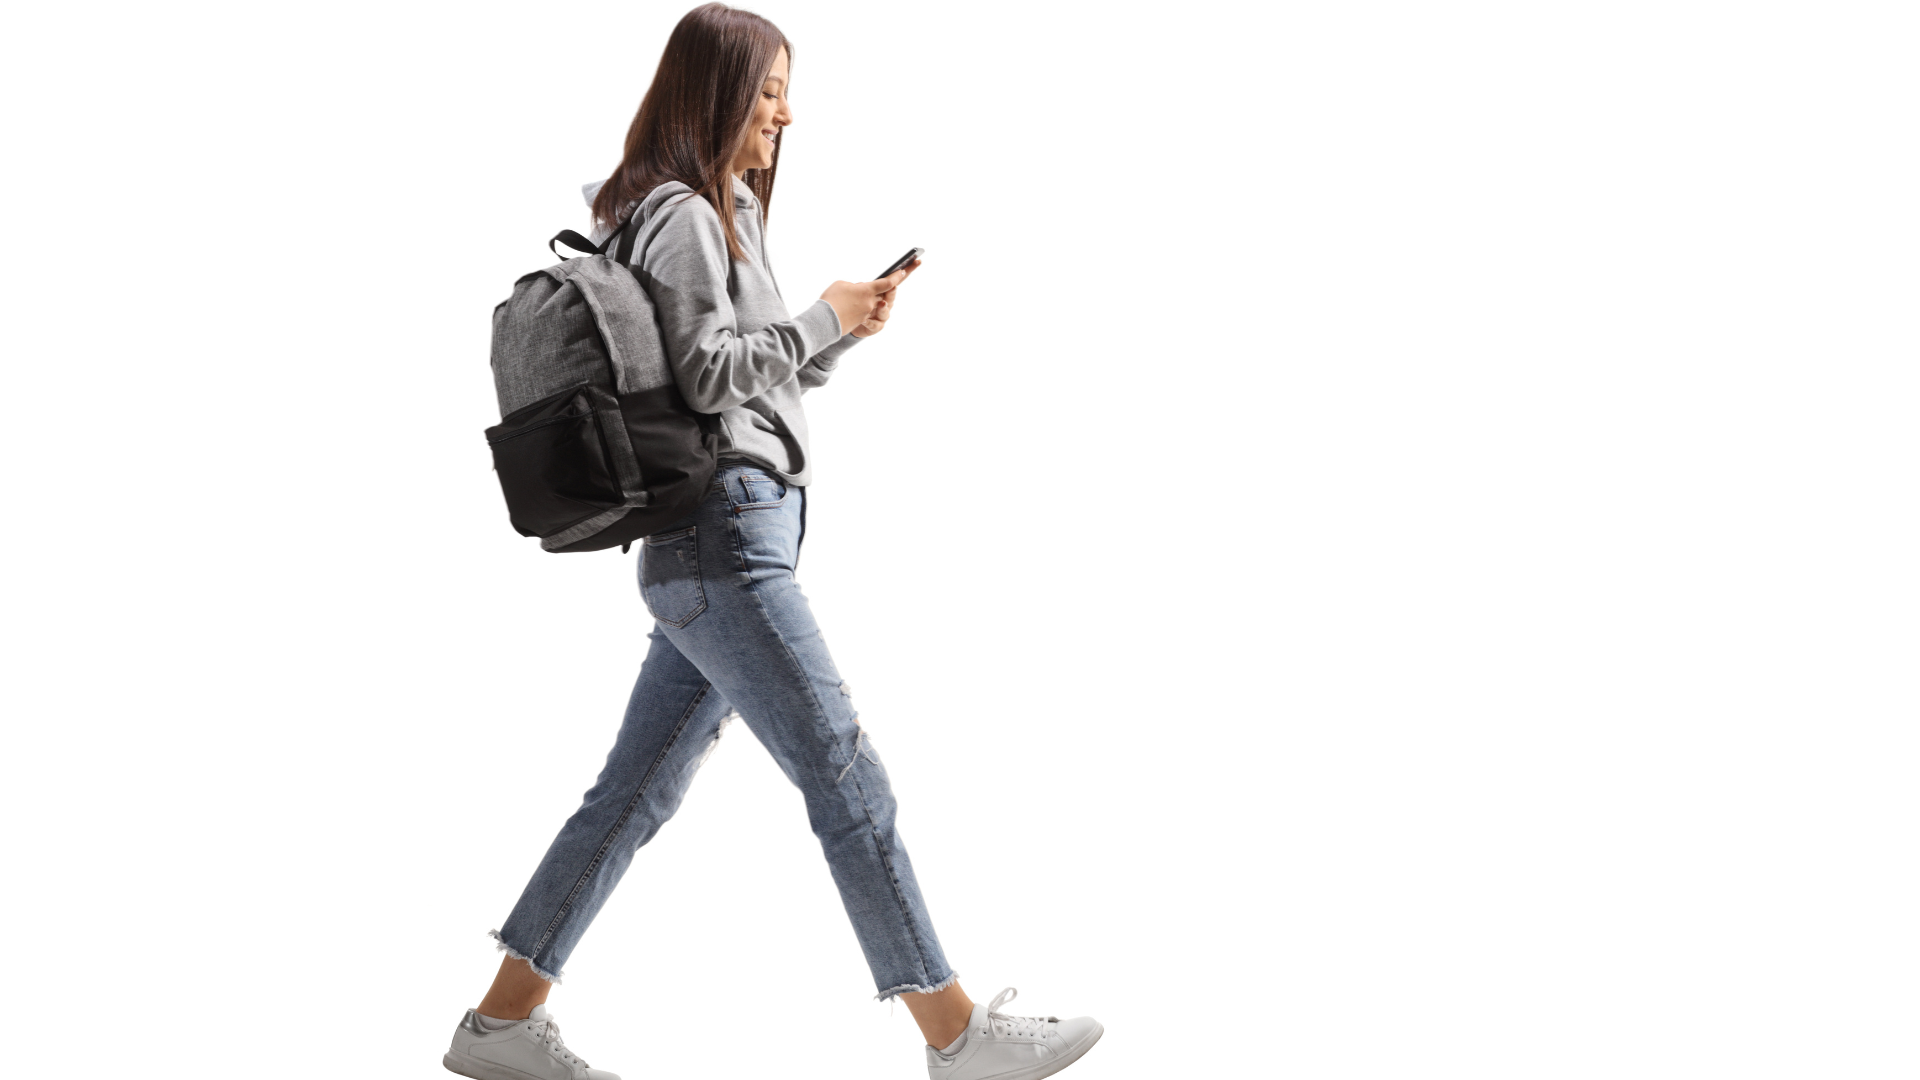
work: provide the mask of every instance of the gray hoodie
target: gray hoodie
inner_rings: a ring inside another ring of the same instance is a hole
[[[825,384],[843,354],[861,338],[840,333],[837,314],[823,298],[791,318],[767,262],[758,199],[741,179],[732,177],[735,228],[748,260],[730,260],[720,220],[708,201],[677,180],[661,184],[642,199],[636,212],[643,216],[632,259],[657,311],[662,344],[682,395],[693,410],[719,414],[722,429],[720,456],[760,463],[789,483],[803,487],[811,482],[806,419],[800,402],[804,391]],[[589,239],[603,242],[611,231],[596,223]],[[604,181],[582,186],[589,205]]]

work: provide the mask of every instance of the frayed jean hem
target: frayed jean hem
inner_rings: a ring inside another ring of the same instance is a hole
[[[956,971],[932,986],[926,986],[919,984],[903,984],[884,990],[875,996],[875,1001],[884,1001],[906,992],[937,993],[950,987],[957,979],[958,975]]]
[[[497,950],[513,958],[524,961],[533,972],[542,979],[560,985],[563,973],[551,973],[544,970],[530,957],[511,947],[498,930],[494,929],[487,932],[495,941]]]

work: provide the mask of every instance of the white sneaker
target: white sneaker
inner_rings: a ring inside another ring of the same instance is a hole
[[[1009,986],[985,1006],[976,1003],[966,1031],[948,1054],[930,1046],[926,1049],[930,1080],[1035,1080],[1055,1074],[1077,1060],[1101,1038],[1105,1028],[1090,1016],[1061,1020],[1056,1017],[1023,1017],[1003,1015],[997,1009],[1017,996],[1017,990]]]
[[[566,1048],[544,1005],[534,1007],[529,1018],[495,1031],[480,1022],[476,1010],[469,1009],[454,1034],[451,1048],[442,1060],[449,1071],[478,1080],[619,1080],[617,1075],[605,1070],[593,1069]]]

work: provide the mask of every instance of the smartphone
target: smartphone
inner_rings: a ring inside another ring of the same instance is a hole
[[[921,247],[913,247],[909,252],[897,260],[879,275],[875,279],[883,278],[901,269],[923,254],[925,249]]]

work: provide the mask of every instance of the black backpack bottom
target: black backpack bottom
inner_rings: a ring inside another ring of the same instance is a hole
[[[690,411],[676,387],[670,384],[614,397],[587,385],[571,387],[513,412],[486,433],[512,523],[521,535],[541,537],[546,550],[558,552],[590,551],[623,546],[692,514],[715,473],[719,417]],[[645,505],[620,509],[630,501],[617,477],[622,470],[611,453],[615,439],[627,443],[641,474]],[[589,534],[554,547],[550,541],[606,516],[609,520]]]

